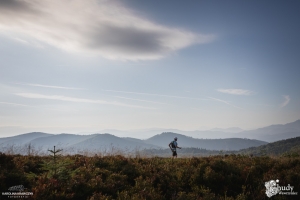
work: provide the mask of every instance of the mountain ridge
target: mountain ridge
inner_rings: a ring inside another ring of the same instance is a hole
[[[237,138],[214,139],[199,139],[191,137],[176,133],[169,132],[165,132],[158,135],[156,135],[146,140],[145,141],[145,142],[154,144],[154,143],[163,147],[163,146],[167,145],[172,141],[174,137],[178,137],[178,146],[182,147],[186,147],[203,148],[209,150],[235,150],[252,146],[259,146],[267,143],[267,142],[256,140]]]
[[[69,134],[65,133],[61,134],[52,134],[40,132],[32,132],[4,138],[0,138],[0,151],[4,151],[6,149],[15,149],[18,147],[29,145],[37,147],[45,151],[54,146],[66,149],[79,149],[89,151],[105,148],[110,148],[110,146],[114,146],[118,148],[130,150],[139,149],[156,148],[154,149],[164,148],[168,148],[168,144],[172,141],[174,137],[178,137],[179,146],[187,148],[204,148],[208,150],[226,150],[226,151],[243,149],[251,147],[255,147],[269,143],[285,139],[299,137],[300,135],[300,120],[296,120],[296,121],[284,124],[277,124],[252,130],[244,131],[236,133],[229,133],[214,131],[184,131],[180,133],[168,132],[159,133],[145,139],[141,139],[129,137],[125,133],[125,137],[119,137],[110,133],[98,134],[100,133],[85,135]],[[143,133],[139,133],[140,136]]]
[[[296,120],[296,121],[284,124],[277,124],[252,130],[244,131],[238,134],[241,137],[246,137],[252,139],[258,139],[269,142],[273,142],[285,139],[292,138],[300,136],[300,120]]]
[[[267,143],[263,141],[235,138],[221,139],[199,139],[176,133],[162,133],[146,140],[142,140],[134,138],[123,138],[108,134],[74,135],[76,134],[59,134],[55,135],[42,133],[39,133],[40,137],[36,133],[32,140],[27,139],[22,142],[14,139],[20,136],[9,137],[11,143],[7,143],[7,138],[0,138],[0,151],[5,151],[5,149],[10,149],[14,147],[14,151],[22,153],[22,148],[28,148],[29,144],[33,148],[41,149],[39,151],[47,152],[48,149],[52,149],[54,145],[58,148],[63,149],[67,152],[73,153],[85,151],[90,152],[117,150],[125,152],[126,151],[133,151],[145,149],[157,149],[168,148],[168,144],[172,141],[174,137],[178,137],[180,145],[184,147],[193,147],[197,148],[200,147],[215,150],[234,150],[246,148],[250,146],[257,146]]]

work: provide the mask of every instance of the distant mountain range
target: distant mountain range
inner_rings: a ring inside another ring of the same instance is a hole
[[[242,138],[256,139],[265,141],[269,142],[273,142],[277,141],[291,138],[298,137],[300,136],[300,119],[296,121],[291,123],[289,123],[282,125],[273,125],[266,127],[253,130],[245,131],[238,133],[239,137]]]
[[[292,138],[284,140],[282,140],[271,143],[257,147],[252,147],[245,149],[239,150],[238,153],[242,154],[246,154],[250,155],[251,154],[255,156],[270,155],[277,155],[275,156],[281,155],[285,155],[283,154],[289,155],[293,155],[298,154],[296,155],[300,156],[300,137],[295,137],[297,138]]]
[[[275,156],[296,157],[300,157],[300,137],[295,137],[297,138],[292,138],[262,145],[257,147],[252,147],[235,151],[225,151],[209,150],[201,148],[190,148],[178,149],[178,153],[180,157],[193,156],[205,156],[220,155],[224,156],[230,154],[256,156]],[[140,153],[145,156],[149,156],[170,157],[171,155],[170,149],[145,149]]]
[[[53,145],[58,149],[64,149],[64,152],[74,154],[74,153],[91,152],[112,152],[121,151],[125,153],[128,151],[132,151],[142,149],[161,148],[155,145],[145,143],[141,140],[133,141],[128,139],[120,138],[110,134],[96,134],[86,135],[64,134],[56,134],[58,135],[36,132],[32,132],[34,133],[30,133],[4,138],[0,138],[0,151],[7,152],[18,153],[27,152],[27,148],[29,148],[30,143],[31,148],[42,153],[46,153],[48,149],[53,149]]]
[[[60,134],[56,135],[43,133],[34,132],[6,138],[0,138],[0,151],[6,152],[10,151],[12,153],[22,153],[27,152],[30,143],[30,148],[41,152],[45,152],[54,146],[58,149],[64,149],[65,152],[71,153],[94,152],[116,152],[125,153],[143,150],[144,149],[161,149],[168,148],[168,144],[172,141],[174,137],[178,137],[178,141],[179,145],[185,148],[187,147],[204,148],[210,150],[236,150],[263,145],[267,142],[256,140],[233,138],[223,139],[198,139],[170,132],[157,135],[145,140],[142,140],[128,137],[122,138],[109,134],[76,135],[72,134]]]
[[[171,132],[176,133],[195,138],[202,139],[214,139],[237,138],[244,138],[260,140],[268,142],[272,142],[285,139],[296,137],[300,136],[300,120],[291,123],[274,125],[269,126],[252,130],[244,130],[237,127],[227,128],[229,129],[222,129],[218,128],[202,131],[204,130],[186,131],[175,129],[159,129],[157,128],[153,129],[135,130],[131,131],[109,130],[103,130],[99,133],[109,133],[115,135],[119,137],[127,137],[130,135],[135,138],[146,139],[164,132]]]
[[[163,133],[152,137],[144,141],[149,144],[155,144],[164,148],[172,141],[174,137],[178,137],[178,146],[186,148],[189,147],[200,148],[210,150],[237,150],[252,147],[261,146],[259,145],[267,144],[267,142],[256,140],[244,139],[238,138],[216,139],[198,139],[186,136],[179,134],[168,132],[167,133]]]
[[[84,135],[66,134],[52,134],[37,132],[23,134],[11,137],[0,138],[0,151],[18,153],[25,153],[24,149],[29,148],[36,151],[44,152],[55,147],[64,149],[65,152],[73,153],[92,152],[109,152],[118,151],[124,153],[138,151],[145,149],[163,149],[168,148],[168,144],[172,141],[174,137],[178,137],[178,145],[187,148],[200,148],[208,150],[216,150],[231,151],[255,147],[267,144],[266,143],[300,136],[300,119],[294,122],[282,125],[274,125],[253,130],[245,131],[238,128],[230,128],[225,130],[221,129],[215,129],[208,131],[182,131],[174,129],[153,135],[147,139],[140,139],[128,137],[121,131],[118,132],[123,136],[119,137],[108,133]],[[143,130],[148,133],[147,134],[159,131],[160,129]],[[113,132],[117,130],[110,130]],[[141,131],[139,134],[143,134]]]
[[[218,128],[210,129],[209,131],[221,132],[232,133],[238,133],[244,131],[244,130],[238,127],[230,127],[232,128],[221,129],[223,128]]]

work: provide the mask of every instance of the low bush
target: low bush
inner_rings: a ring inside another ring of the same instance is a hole
[[[266,181],[280,179],[280,185],[289,185],[294,186],[293,191],[300,193],[300,157],[251,157],[240,155],[234,155],[203,157],[180,158],[176,159],[155,157],[149,158],[134,158],[119,156],[99,156],[89,157],[77,155],[71,156],[59,156],[55,162],[55,172],[53,166],[52,157],[48,156],[5,155],[0,153],[0,184],[1,192],[7,192],[9,187],[16,185],[24,185],[26,191],[33,192],[32,199],[87,199],[92,200],[101,199],[136,200],[145,199],[149,200],[170,199],[184,200],[193,199],[268,199],[265,193],[266,189],[264,185]],[[272,199],[298,199],[300,196],[276,195]]]

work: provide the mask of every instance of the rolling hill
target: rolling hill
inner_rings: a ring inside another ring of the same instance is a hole
[[[259,140],[269,142],[273,142],[281,140],[300,136],[300,120],[285,124],[278,124],[251,130],[244,130],[238,127],[234,127],[226,129],[216,128],[208,130],[204,130],[186,131],[175,129],[161,129],[157,128],[151,129],[144,129],[128,131],[112,130],[105,130],[99,132],[101,133],[109,133],[119,137],[131,137],[146,140],[149,138],[164,132],[171,132],[176,133],[195,138],[202,139],[216,139],[239,138],[245,138]]]
[[[163,148],[168,148],[168,144],[172,141],[174,137],[178,137],[178,146],[183,147],[190,148],[188,147],[200,148],[208,150],[227,150],[225,151],[244,149],[244,148],[260,146],[261,145],[267,144],[266,142],[257,140],[244,139],[238,138],[216,139],[198,139],[186,136],[179,134],[168,132],[167,133],[163,133],[152,137],[144,141],[147,143],[151,144],[155,144],[162,147]]]
[[[1,138],[0,139],[0,145],[7,144],[5,145],[21,144],[25,144],[33,140],[38,138],[42,138],[46,137],[53,136],[53,134],[44,133],[40,132],[34,132],[30,133],[22,134],[16,136]]]
[[[64,153],[70,153],[72,154],[81,152],[104,152],[121,151],[124,153],[137,150],[142,149],[161,148],[155,145],[145,143],[137,139],[135,141],[127,139],[120,138],[110,134],[99,134],[85,135],[63,134],[57,134],[57,135],[42,133],[27,133],[29,134],[24,134],[7,138],[0,138],[0,151],[8,151],[22,154],[27,152],[26,149],[30,143],[31,148],[42,153],[46,153],[48,149],[53,149],[53,145],[58,149],[64,149]]]
[[[286,139],[292,138],[300,136],[300,119],[296,121],[291,123],[274,125],[269,126],[253,130],[245,131],[236,134],[237,137],[242,138],[256,139],[265,141],[269,142],[273,142],[281,140]]]
[[[206,131],[182,131],[175,129],[165,129],[170,131],[159,133],[147,139],[141,139],[130,137],[128,132],[117,131],[120,137],[108,133],[100,134],[79,135],[71,134],[51,134],[39,132],[33,132],[5,138],[0,138],[0,151],[4,152],[17,153],[23,154],[27,152],[25,148],[31,148],[32,151],[41,152],[46,152],[54,146],[61,148],[67,153],[90,152],[107,152],[111,151],[128,152],[139,151],[145,149],[156,149],[161,151],[168,148],[168,144],[172,141],[174,137],[178,137],[178,145],[184,148],[186,153],[190,147],[192,152],[197,152],[201,149],[207,151],[236,151],[241,150],[241,153],[248,153],[260,155],[260,152],[271,152],[275,155],[282,152],[288,151],[291,144],[296,144],[300,135],[300,119],[294,122],[285,124],[273,125],[253,130],[244,131],[240,128],[218,129],[214,129]],[[134,132],[134,135],[141,137],[142,134],[150,135],[164,129],[146,129],[141,132]],[[279,143],[273,144],[266,144],[269,142],[275,142],[279,140]],[[280,140],[284,140],[286,144],[282,145]],[[290,138],[297,138],[292,140],[287,140]],[[117,130],[109,130],[114,132]]]
[[[300,155],[300,137],[295,137],[297,138],[292,138],[271,143],[257,147],[252,147],[245,149],[240,150],[236,153],[245,154],[251,154],[255,156],[268,155],[276,155],[276,156],[284,154],[290,154],[296,153]]]
[[[47,153],[47,149],[51,149],[55,146],[60,149],[64,149],[64,152],[72,154],[87,152],[91,153],[96,152],[104,152],[108,153],[113,151],[116,152],[126,153],[139,151],[145,149],[163,149],[168,148],[168,144],[172,141],[174,137],[178,137],[179,145],[185,148],[201,148],[209,150],[237,150],[266,144],[266,142],[255,140],[235,138],[221,139],[198,139],[179,134],[168,132],[170,133],[163,133],[144,140],[126,137],[126,138],[117,137],[113,135],[109,134],[73,135],[75,134],[57,134],[57,135],[42,133],[31,133],[5,138],[0,138],[0,151],[7,152],[25,154],[29,151],[25,150],[29,148],[33,151],[43,153]]]
[[[235,151],[227,151],[209,150],[201,148],[184,148],[178,150],[179,157],[184,157],[188,156],[189,157],[193,156],[197,157],[217,155],[234,154],[258,156],[277,156],[300,157],[300,137],[295,137],[297,138],[292,138],[271,143],[255,147],[252,147]],[[146,156],[151,156],[170,157],[171,153],[170,149],[166,148],[164,149],[147,149],[142,151],[142,154]]]

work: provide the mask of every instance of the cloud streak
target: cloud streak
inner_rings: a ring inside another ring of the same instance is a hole
[[[215,39],[215,35],[210,35],[198,34],[177,28],[169,27],[142,18],[120,3],[116,1],[98,0],[91,0],[87,1],[81,0],[75,0],[71,1],[63,0],[59,1],[45,0],[0,0],[0,31],[15,33],[19,35],[25,35],[59,48],[70,52],[91,53],[110,59],[129,60],[146,60],[159,59],[171,53],[194,44],[198,44],[209,43]]]
[[[34,107],[32,106],[21,104],[13,103],[7,102],[0,102],[0,104],[3,104],[15,106],[29,107]]]
[[[219,89],[216,91],[223,93],[235,95],[249,95],[253,94],[253,91],[240,89]]]
[[[284,101],[281,105],[280,107],[282,107],[280,108],[284,107],[289,104],[290,100],[291,100],[289,95],[283,95],[284,99]]]
[[[123,93],[132,94],[145,95],[156,96],[167,97],[171,98],[186,99],[202,100],[207,100],[209,99],[197,98],[196,98],[181,96],[166,95],[151,93],[142,93],[136,92],[124,91],[108,90],[102,90],[105,91],[110,92]]]
[[[130,98],[118,96],[110,96],[113,97],[123,99],[137,101],[145,102],[149,103],[160,104],[167,104],[165,103],[164,103],[153,101],[144,100],[140,99]]]
[[[15,83],[15,84],[27,86],[40,87],[48,88],[59,89],[74,90],[85,90],[82,88],[66,87],[58,86],[45,85],[37,84],[21,83]]]
[[[239,109],[243,109],[243,108],[236,106],[224,100],[219,99],[211,97],[203,98],[197,98],[181,96],[164,95],[159,94],[147,93],[132,92],[126,91],[107,90],[102,90],[105,91],[110,92],[123,93],[132,94],[145,95],[158,96],[172,98],[184,99],[201,100],[201,101],[204,100],[216,101],[224,103],[231,106]]]
[[[216,101],[224,103],[231,106],[239,109],[243,109],[243,108],[236,106],[226,101],[219,99],[211,97],[208,97],[208,98],[213,100]]]
[[[100,100],[96,100],[81,98],[77,98],[64,96],[56,95],[46,95],[34,93],[17,93],[14,95],[20,96],[25,98],[40,99],[56,100],[63,101],[80,103],[84,103],[103,104],[107,104],[111,105],[128,107],[139,108],[149,109],[153,109],[153,108],[135,105],[126,104],[117,102],[111,102]]]

